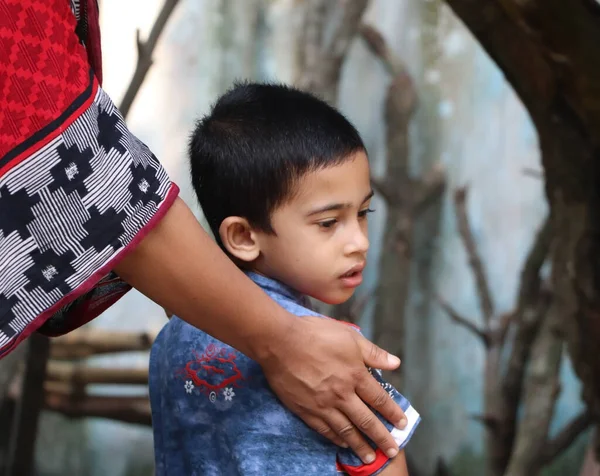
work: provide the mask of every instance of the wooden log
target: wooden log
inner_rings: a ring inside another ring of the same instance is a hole
[[[45,394],[45,408],[71,418],[104,418],[129,423],[151,426],[151,413],[149,401],[147,397],[135,396],[94,396],[86,395],[74,397],[61,392],[50,391]]]
[[[90,331],[84,329],[53,339],[51,349],[51,358],[64,360],[79,359],[86,358],[95,355],[120,352],[145,351],[150,349],[156,337],[157,333],[152,331],[140,332],[122,332],[108,331],[95,329]]]
[[[93,367],[86,365],[55,361],[50,360],[48,363],[46,380],[72,384],[76,386],[84,386],[88,384],[115,384],[146,385],[148,382],[148,368],[109,368]]]

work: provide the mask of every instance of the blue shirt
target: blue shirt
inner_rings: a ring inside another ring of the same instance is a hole
[[[350,449],[339,448],[311,429],[280,402],[270,388],[259,364],[236,350],[174,316],[160,332],[151,350],[149,384],[155,447],[156,476],[210,476],[306,475],[378,474],[387,464],[389,459],[378,449],[375,463],[364,465]],[[320,316],[311,310],[308,298],[279,282],[250,272],[249,277],[286,310],[297,316]],[[408,424],[404,430],[398,430],[378,415],[393,435],[401,449],[405,446],[420,420],[419,415],[405,398],[381,378],[380,372],[372,370],[373,375],[407,414]]]

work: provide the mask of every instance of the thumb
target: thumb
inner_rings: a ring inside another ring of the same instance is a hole
[[[397,357],[390,354],[362,336],[356,336],[359,337],[358,342],[365,365],[379,369],[386,370],[393,370],[399,367],[400,363],[400,359]]]

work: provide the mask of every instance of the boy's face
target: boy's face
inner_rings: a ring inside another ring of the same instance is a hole
[[[261,253],[252,266],[256,271],[280,281],[303,293],[330,304],[338,304],[350,298],[361,281],[369,246],[367,216],[372,195],[368,160],[365,153],[360,151],[339,165],[322,169],[306,174],[298,183],[293,197],[274,211],[271,217],[271,224],[276,234],[254,232]]]

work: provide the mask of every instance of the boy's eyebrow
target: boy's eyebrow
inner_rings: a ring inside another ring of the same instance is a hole
[[[349,208],[353,205],[349,203],[333,203],[311,211],[306,216],[311,216],[329,211],[340,210],[345,208]],[[374,196],[374,192],[372,189],[364,198],[361,204],[366,202]]]

